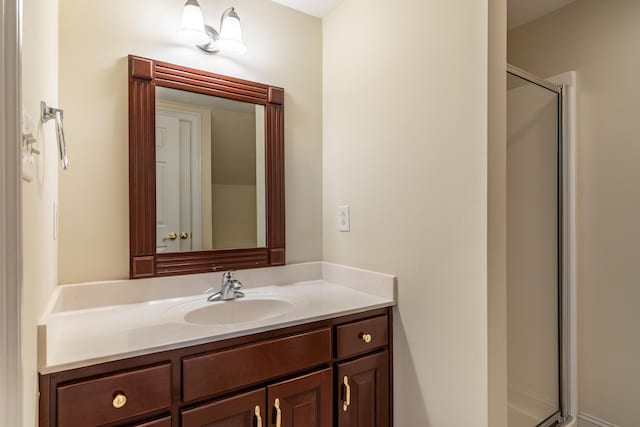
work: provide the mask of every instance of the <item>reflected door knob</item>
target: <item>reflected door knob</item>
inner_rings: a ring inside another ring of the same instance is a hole
[[[178,237],[177,233],[174,232],[170,232],[164,239],[163,237],[163,241],[171,240],[172,241],[176,240]]]

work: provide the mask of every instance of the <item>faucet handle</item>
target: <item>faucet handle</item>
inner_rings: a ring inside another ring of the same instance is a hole
[[[223,275],[223,281],[227,281],[232,280],[235,274],[235,271],[231,270],[230,271],[226,271]]]

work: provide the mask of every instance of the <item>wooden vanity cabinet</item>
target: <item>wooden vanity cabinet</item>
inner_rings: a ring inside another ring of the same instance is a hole
[[[145,422],[141,424],[136,424],[131,427],[170,427],[172,426],[171,417],[163,417],[163,418],[151,421]]]
[[[144,355],[40,376],[40,427],[343,427],[392,427],[392,365],[391,308],[382,308],[367,312],[264,332],[257,334]]]
[[[337,410],[338,416],[338,427],[389,427],[390,418],[389,409],[389,400],[390,394],[388,352],[384,351],[348,362],[339,364],[337,371],[337,376],[340,387],[340,399]]]
[[[266,427],[266,412],[265,408],[266,398],[266,389],[263,388],[258,390],[224,399],[219,400],[191,409],[185,410],[181,412],[181,427],[255,427],[257,426]]]
[[[219,400],[187,410],[181,411],[181,427],[265,427],[269,426],[306,427],[329,427],[333,426],[332,411],[333,404],[332,393],[333,371],[331,367],[323,370],[284,381],[247,393]]]
[[[58,386],[56,391],[58,403],[57,417],[59,425],[73,427],[94,426],[117,422],[152,412],[170,408],[172,402],[171,391],[171,367],[169,363],[108,375],[100,377]],[[81,404],[85,402],[90,402],[90,404]]]
[[[341,360],[336,366],[337,373],[336,380],[338,387],[338,403],[336,408],[337,420],[337,427],[389,427],[391,422],[390,405],[390,358],[389,354],[390,314],[342,324],[336,327],[337,342],[336,349],[337,358]]]
[[[321,371],[278,383],[267,387],[269,414],[269,426],[306,427],[331,427],[333,423],[333,400],[332,396],[333,382],[333,368],[328,368]]]
[[[217,351],[182,359],[183,399],[186,402],[221,394],[236,389],[264,382],[277,377],[301,371],[331,362],[331,328],[325,328],[276,339],[266,340],[221,351]]]

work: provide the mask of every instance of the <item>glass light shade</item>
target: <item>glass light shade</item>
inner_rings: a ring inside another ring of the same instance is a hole
[[[233,12],[224,18],[221,25],[220,37],[217,41],[218,47],[223,51],[234,54],[241,54],[245,53],[247,49],[242,40],[242,33],[240,21],[235,12]]]
[[[207,42],[210,40],[205,32],[203,15],[197,0],[188,0],[185,4],[182,16],[180,31],[181,37],[186,41],[193,44],[202,44]]]

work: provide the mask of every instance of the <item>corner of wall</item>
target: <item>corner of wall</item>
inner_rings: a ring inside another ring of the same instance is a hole
[[[488,124],[488,347],[489,388],[488,393],[489,425],[493,427],[507,427],[507,321],[506,206],[506,139],[506,121],[507,115],[506,92],[507,40],[507,0],[489,0],[489,29]]]
[[[58,200],[58,163],[57,144],[53,122],[40,123],[40,100],[55,107],[58,103],[58,0],[23,0],[23,11],[22,82],[22,108],[35,124],[34,134],[38,137],[37,147],[41,153],[36,158],[36,172],[33,182],[23,182],[22,228],[23,238],[22,340],[23,376],[23,426],[37,426],[38,383],[37,368],[37,324],[48,299],[57,283],[57,242],[54,238],[54,210]]]

